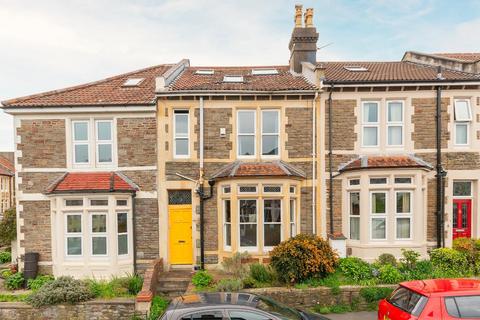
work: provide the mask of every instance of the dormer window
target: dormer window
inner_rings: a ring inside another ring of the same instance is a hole
[[[223,79],[223,82],[232,83],[239,83],[244,82],[244,80],[243,76],[231,75],[225,75]]]
[[[123,84],[124,87],[134,87],[139,85],[143,82],[144,78],[128,78]]]
[[[200,69],[196,71],[195,74],[200,75],[212,75],[214,74],[214,70],[210,69]]]
[[[252,75],[274,75],[278,74],[278,70],[276,69],[270,68],[272,69],[265,68],[261,68],[263,69],[252,69]]]

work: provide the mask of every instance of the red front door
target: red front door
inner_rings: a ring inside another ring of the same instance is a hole
[[[471,238],[471,199],[453,199],[453,239],[460,237],[464,237]]]

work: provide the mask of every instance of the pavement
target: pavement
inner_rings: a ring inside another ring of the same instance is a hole
[[[325,314],[326,317],[332,320],[376,320],[377,318],[377,313],[376,311],[372,312],[362,311],[363,312],[358,312],[339,314]]]

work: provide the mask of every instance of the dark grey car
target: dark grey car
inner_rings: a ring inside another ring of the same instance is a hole
[[[160,320],[327,320],[329,319],[317,314],[312,314],[283,305],[267,297],[263,296],[246,293],[204,293],[182,296],[173,300]]]

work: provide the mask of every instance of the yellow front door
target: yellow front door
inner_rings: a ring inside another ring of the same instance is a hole
[[[193,264],[192,230],[192,204],[187,205],[169,205],[169,231],[170,253],[170,264]]]

